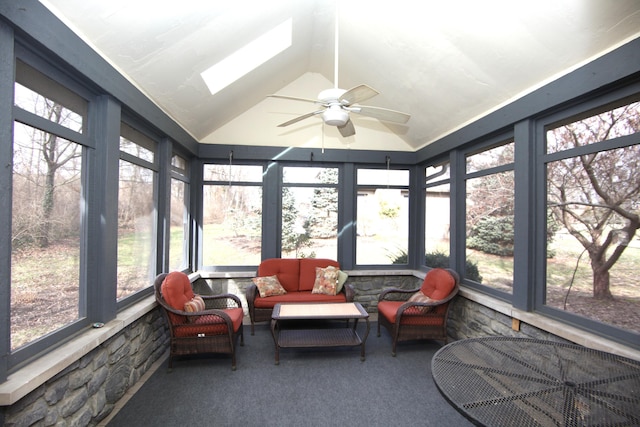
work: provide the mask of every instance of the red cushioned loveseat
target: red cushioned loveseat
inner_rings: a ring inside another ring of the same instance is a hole
[[[354,297],[354,290],[349,284],[345,283],[341,290],[335,295],[330,295],[319,293],[312,293],[316,279],[316,267],[324,268],[332,266],[340,270],[340,264],[335,260],[316,258],[272,258],[262,261],[258,268],[256,277],[264,277],[275,276],[287,293],[280,295],[261,297],[255,282],[248,286],[246,290],[247,301],[251,323],[251,333],[254,334],[254,323],[271,320],[272,311],[276,303],[352,302]]]

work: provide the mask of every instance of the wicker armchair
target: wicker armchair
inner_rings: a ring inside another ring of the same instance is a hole
[[[184,300],[192,300],[194,294],[187,275],[180,272],[158,274],[154,282],[155,297],[168,323],[170,335],[170,347],[169,368],[172,368],[173,358],[177,356],[216,353],[230,354],[232,358],[232,370],[236,370],[236,349],[238,338],[240,338],[240,345],[244,345],[243,330],[243,311],[241,301],[236,295],[228,294],[208,296],[202,295],[204,310],[200,311],[183,311],[192,307],[185,307]],[[183,292],[179,292],[181,287],[185,288]]]
[[[429,271],[424,280],[421,288],[412,290],[392,289],[387,289],[380,294],[378,302],[378,322],[377,333],[379,337],[381,325],[388,329],[392,338],[392,355],[396,356],[397,343],[403,341],[431,339],[442,340],[446,344],[448,339],[446,327],[450,300],[451,301],[459,291],[459,275],[452,270],[435,268]]]

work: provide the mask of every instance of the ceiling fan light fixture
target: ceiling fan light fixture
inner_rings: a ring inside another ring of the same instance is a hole
[[[343,110],[340,106],[331,106],[322,112],[322,117],[324,122],[329,125],[336,126],[344,126],[349,119],[349,115],[347,111]]]

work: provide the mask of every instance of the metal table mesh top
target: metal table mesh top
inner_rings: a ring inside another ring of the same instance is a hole
[[[524,338],[496,337],[487,337],[456,341],[441,348],[432,359],[432,372],[434,380],[440,391],[459,411],[478,424],[490,426],[640,426],[640,362],[608,353],[576,345]]]

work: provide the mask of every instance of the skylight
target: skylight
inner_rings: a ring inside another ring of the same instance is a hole
[[[291,46],[292,40],[292,20],[291,18],[271,30],[267,32],[200,74],[207,85],[210,92],[213,95],[286,49]]]

